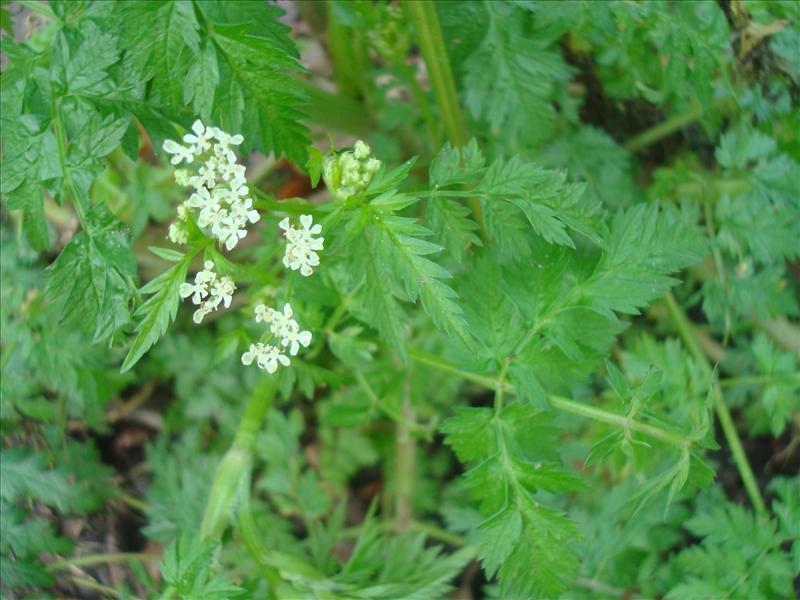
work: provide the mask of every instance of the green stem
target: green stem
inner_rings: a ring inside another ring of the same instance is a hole
[[[632,152],[636,152],[668,136],[703,116],[704,110],[698,101],[691,109],[684,113],[672,117],[650,128],[630,139],[625,145],[626,149]]]
[[[627,416],[614,413],[555,395],[549,395],[548,400],[550,405],[556,409],[615,426],[637,432],[679,447],[687,447],[692,444],[692,440],[662,428],[633,420]],[[411,359],[484,386],[497,392],[495,399],[495,410],[497,410],[497,400],[499,395],[501,405],[503,396],[499,394],[501,390],[505,393],[517,395],[514,385],[489,376],[461,371],[451,363],[438,357],[415,350],[409,348],[409,355]]]
[[[439,109],[440,117],[443,121],[450,142],[453,147],[462,147],[468,142],[468,136],[457,94],[455,82],[446,50],[434,3],[426,0],[406,0],[405,4],[407,12],[416,30],[418,44],[427,68],[431,87]],[[470,198],[470,204],[473,215],[479,227],[482,239],[488,241],[481,205],[477,198]]]
[[[407,0],[405,4],[408,14],[416,29],[418,44],[427,68],[432,90],[440,110],[440,117],[444,122],[445,128],[451,144],[458,147],[465,145],[468,138],[460,106],[458,102],[455,84],[448,56],[446,52],[434,2],[418,0]]]
[[[154,554],[142,553],[106,553],[81,556],[58,560],[48,564],[46,568],[50,571],[60,570],[74,566],[91,566],[105,564],[113,564],[132,561],[144,561],[156,559],[158,556]]]
[[[800,329],[789,321],[784,317],[779,317],[769,320],[758,320],[758,324],[771,338],[785,349],[795,354],[800,358]]]
[[[117,488],[114,493],[115,497],[129,506],[135,509],[143,512],[147,509],[147,504],[143,500],[128,493],[120,488]]]
[[[792,374],[779,374],[753,375],[737,377],[731,377],[719,380],[719,384],[723,388],[750,385],[761,385],[780,382],[781,383],[800,385],[800,373]]]
[[[101,584],[88,577],[70,576],[70,580],[78,586],[98,592],[110,597],[118,598],[122,595],[117,590]]]
[[[750,465],[715,374],[699,344],[688,319],[677,303],[673,295],[669,291],[665,297],[667,308],[672,320],[691,355],[702,365],[702,369],[709,378],[713,378],[713,390],[715,411],[746,491],[756,511],[760,513],[766,512],[766,508]]]
[[[628,140],[624,147],[631,152],[636,152],[672,134],[702,117],[705,112],[704,107],[696,100],[694,104],[690,109],[683,113],[672,117],[650,128]],[[717,112],[728,113],[735,107],[732,103],[726,100],[718,100],[712,104],[712,109]]]
[[[467,545],[467,541],[464,537],[446,530],[434,524],[417,521],[412,521],[409,526],[410,530],[424,533],[430,538],[438,540],[457,547],[463,547]]]
[[[416,414],[411,404],[410,391],[410,381],[407,377],[404,383],[402,410],[403,421],[398,421],[395,426],[395,486],[394,519],[396,531],[400,532],[408,529],[412,516],[412,506],[416,465],[416,438],[411,435],[410,429],[405,423],[415,424]]]
[[[267,555],[267,551],[262,545],[260,536],[251,511],[249,494],[245,494],[242,498],[241,504],[238,515],[238,521],[239,531],[247,549],[258,565],[262,573],[271,586],[269,590],[271,599],[277,597],[276,591],[281,583],[281,577],[277,570],[264,559]]]
[[[165,588],[164,592],[160,595],[159,600],[166,600],[173,597],[175,594],[175,588],[170,585]]]
[[[67,164],[67,146],[66,131],[61,116],[61,103],[62,99],[60,97],[52,101],[53,120],[56,136],[58,157],[60,166],[63,173],[64,181],[68,190],[77,215],[83,229],[90,234],[89,223],[86,214],[86,208],[83,204],[83,199],[77,194],[70,175],[70,170]]]
[[[691,440],[661,428],[636,421],[625,415],[616,414],[562,397],[554,395],[549,395],[548,400],[551,406],[560,410],[588,418],[597,421],[617,426],[622,429],[626,429],[639,432],[652,438],[661,440],[671,445],[682,447],[687,447],[691,445]]]
[[[417,104],[429,131],[431,142],[434,148],[438,147],[440,140],[439,130],[427,97],[419,84],[412,70],[406,62],[401,58],[397,63],[400,70],[404,77],[408,82],[412,96]]]
[[[266,414],[272,404],[276,385],[272,377],[264,376],[256,386],[239,424],[232,445],[216,469],[201,525],[201,537],[217,541],[222,535],[236,506],[245,495],[249,494],[250,470],[252,459],[252,450],[258,433],[261,429]]]

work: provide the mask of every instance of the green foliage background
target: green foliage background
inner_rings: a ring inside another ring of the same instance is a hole
[[[236,598],[796,598],[800,559],[800,164],[800,9],[795,2],[721,0],[717,2],[345,1],[275,3],[212,0],[25,1],[2,4],[2,158],[0,362],[0,589],[3,597]],[[185,133],[195,119],[245,137],[241,152],[261,222],[234,252],[224,254],[197,226],[180,249],[163,240],[182,196],[160,147]],[[240,356],[254,336],[253,306],[289,302],[314,339],[310,348],[272,376],[241,365]],[[231,310],[196,327],[177,290],[209,258],[240,287]],[[365,190],[343,201],[319,182],[323,164],[362,137],[384,164]],[[310,279],[283,269],[278,221],[303,214],[324,225],[322,264]]]

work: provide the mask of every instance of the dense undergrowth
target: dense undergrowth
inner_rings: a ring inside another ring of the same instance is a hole
[[[375,2],[71,1],[26,1],[2,5],[2,370],[1,577],[2,597],[173,598],[792,598],[800,570],[800,166],[800,11],[796,3],[728,0],[716,2]]]

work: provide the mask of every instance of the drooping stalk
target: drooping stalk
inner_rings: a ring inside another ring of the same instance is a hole
[[[713,371],[694,334],[688,319],[677,303],[673,295],[669,291],[665,298],[666,305],[671,318],[689,352],[698,361],[706,375],[713,380],[714,407],[720,424],[743,483],[755,510],[760,513],[766,512],[766,508],[734,423],[722,393],[721,387]]]

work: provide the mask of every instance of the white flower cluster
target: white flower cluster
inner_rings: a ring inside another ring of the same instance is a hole
[[[270,333],[276,340],[275,344],[254,343],[250,345],[249,350],[242,355],[242,363],[249,366],[255,360],[259,367],[273,374],[277,369],[279,363],[285,366],[290,366],[290,359],[284,353],[286,348],[291,356],[296,356],[301,346],[308,347],[313,339],[310,331],[301,331],[299,324],[293,318],[293,312],[291,307],[287,302],[281,312],[262,304],[255,307],[255,322],[267,322],[270,327]]]
[[[327,186],[334,196],[341,200],[346,200],[355,195],[366,188],[381,165],[381,160],[370,158],[371,150],[367,144],[360,140],[355,143],[353,152],[346,152],[329,157],[325,162],[323,168],[323,176]]]
[[[323,250],[324,237],[315,238],[314,236],[321,233],[323,227],[319,224],[313,224],[312,215],[300,215],[300,227],[292,226],[288,217],[283,219],[278,226],[284,231],[287,242],[283,263],[285,267],[295,270],[299,270],[303,276],[310,276],[313,272],[313,267],[319,265],[320,261],[317,252]]]
[[[218,277],[214,270],[215,264],[211,261],[205,261],[204,268],[196,274],[193,284],[186,282],[182,283],[179,290],[181,298],[192,297],[192,302],[200,307],[193,314],[194,322],[200,324],[206,315],[218,309],[220,304],[224,304],[225,308],[229,308],[232,300],[232,296],[237,287],[229,276]]]
[[[199,166],[194,175],[187,169],[175,170],[175,180],[181,186],[194,188],[194,192],[178,211],[178,219],[170,227],[168,239],[176,243],[187,243],[186,221],[188,217],[188,208],[198,209],[199,213],[197,220],[199,226],[208,231],[230,251],[247,234],[246,225],[259,221],[259,214],[253,208],[245,178],[245,167],[237,162],[237,158],[231,147],[241,144],[244,140],[241,135],[230,135],[215,127],[206,127],[197,119],[192,126],[193,133],[186,134],[183,138],[188,147],[167,139],[162,148],[172,156],[171,163],[176,166],[181,163],[194,164],[196,159]]]

